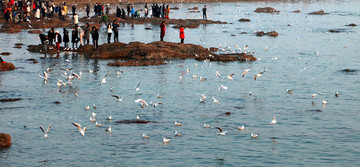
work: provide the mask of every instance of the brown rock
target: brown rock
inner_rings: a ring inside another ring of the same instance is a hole
[[[172,10],[179,10],[179,7],[175,6],[176,7],[169,8]]]
[[[214,47],[210,47],[208,50],[212,52],[215,52],[219,50],[219,49]]]
[[[187,9],[189,10],[198,10],[199,8],[195,6],[196,7],[190,8]]]
[[[10,98],[8,99],[1,99],[0,102],[13,102],[18,101],[23,99],[19,98]]]
[[[263,36],[267,34],[262,31],[257,31],[256,34],[256,36]]]
[[[29,30],[28,33],[33,34],[41,34],[43,32],[40,30]]]
[[[262,8],[261,7],[257,8],[254,12],[263,13],[276,13],[281,12],[271,7],[266,7]]]
[[[7,56],[11,54],[10,52],[2,52],[1,55]]]
[[[352,26],[353,27],[358,26],[356,24],[352,23],[345,26]]]
[[[277,32],[273,31],[266,33],[267,36],[277,37],[279,34]]]
[[[0,134],[0,148],[5,148],[10,147],[12,143],[11,142],[11,136],[9,134],[1,133]]]
[[[298,9],[294,11],[291,12],[294,13],[300,13],[302,12]]]
[[[156,60],[128,60],[130,61],[120,62],[109,63],[106,65],[111,66],[119,66],[117,67],[124,66],[147,66],[162,65],[167,64],[162,61]]]
[[[19,46],[15,46],[12,48],[18,48],[19,49],[23,47]]]
[[[16,69],[15,68],[14,64],[12,63],[6,62],[8,63],[0,63],[0,71],[8,71]]]
[[[191,10],[193,11],[189,11],[189,13],[200,13],[200,11],[196,10]]]
[[[25,45],[23,43],[15,43],[16,47],[17,46]]]
[[[330,13],[327,13],[323,10],[319,10],[321,11],[317,11],[309,13],[309,14],[314,15],[326,15]]]
[[[250,19],[242,18],[237,21],[244,22],[250,22]]]

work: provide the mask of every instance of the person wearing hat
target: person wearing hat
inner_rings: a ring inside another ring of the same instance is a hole
[[[60,35],[58,30],[56,31],[55,40],[57,48],[57,52],[60,52],[60,44],[62,43],[62,39],[61,35]]]

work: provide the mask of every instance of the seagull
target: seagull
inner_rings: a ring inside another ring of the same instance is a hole
[[[126,97],[122,97],[120,98],[119,96],[115,95],[110,95],[113,97],[117,98],[117,102],[123,102],[123,99]]]
[[[216,75],[217,77],[221,77],[220,73],[217,71],[216,70]]]
[[[96,118],[95,120],[95,117],[91,117],[91,115],[89,119],[91,122],[95,122]]]
[[[193,80],[194,79],[197,78],[197,75],[192,75]]]
[[[294,93],[293,92],[293,90],[291,90],[287,89],[286,92],[290,94]]]
[[[250,90],[249,95],[250,96],[252,96],[252,92]]]
[[[78,96],[78,93],[75,93],[75,94],[78,99],[79,94]]]
[[[90,73],[93,73],[95,71],[93,70],[89,70]]]
[[[74,68],[68,68],[70,69],[65,68],[61,68],[59,69],[63,70],[67,72],[73,69]]]
[[[141,99],[138,99],[134,101],[137,103],[141,103],[141,107],[144,108],[146,106],[148,106],[148,104],[146,103],[147,102]]]
[[[251,133],[251,138],[258,138],[258,134]]]
[[[47,138],[48,137],[48,133],[51,127],[51,125],[50,123],[46,131],[44,130],[42,126],[40,126],[40,128],[43,132],[44,134],[44,138]]]
[[[210,128],[210,124],[203,124],[203,127],[206,128]]]
[[[107,117],[108,118],[106,119],[111,121],[112,120],[112,116],[111,115]]]
[[[190,74],[190,69],[189,68],[186,70],[188,74],[189,72]]]
[[[204,99],[205,101],[206,97],[205,95],[207,92],[207,91],[202,94],[195,93],[198,95],[201,95],[202,99]]]
[[[219,90],[219,91],[223,89],[226,90],[228,89],[228,87],[223,85],[220,85]]]
[[[106,74],[99,84],[98,86],[99,86],[106,83],[106,80],[107,74]]]
[[[112,132],[111,128],[111,124],[109,127],[109,128],[106,129],[107,132],[111,133]]]
[[[226,135],[227,131],[223,131],[223,129],[219,127],[215,127],[217,130],[218,128],[220,132],[217,134],[224,136]]]
[[[335,97],[339,97],[339,92],[336,92],[335,95]]]
[[[175,126],[182,126],[182,123],[180,122],[175,121],[174,125],[175,123]]]
[[[204,78],[200,76],[200,81],[206,81],[207,79],[208,78]]]
[[[200,103],[206,103],[206,99],[200,98]]]
[[[46,71],[48,74],[51,70],[52,72],[52,68],[47,68]]]
[[[95,118],[96,114],[95,112],[92,112],[92,117]]]
[[[211,98],[213,98],[213,102],[217,104],[220,104],[218,100],[213,97]]]
[[[149,136],[144,133],[142,135],[143,138],[149,138]]]
[[[161,94],[157,94],[157,98],[162,98],[162,95]]]
[[[47,81],[49,77],[49,73],[45,72],[43,72],[43,76],[39,75],[41,74],[38,75],[42,78],[46,81]]]
[[[161,103],[156,103],[150,102],[150,106],[151,104],[155,109],[159,104],[163,104]]]
[[[76,77],[77,79],[81,79],[81,78],[78,74],[74,73],[72,73],[72,76]]]
[[[123,70],[119,71],[117,69],[116,74],[119,75],[123,74]]]
[[[163,143],[169,143],[171,139],[166,139],[164,136],[163,138]]]
[[[318,95],[314,93],[312,96],[313,99],[314,97]]]
[[[94,104],[93,107],[95,109],[98,107]]]
[[[277,123],[276,118],[275,116],[272,121],[269,123],[272,125],[276,123]]]
[[[81,128],[81,125],[77,123],[73,122],[74,127],[75,126],[79,128],[78,129],[82,136],[86,135],[85,134],[85,132],[87,128],[85,126],[82,130]]]
[[[316,50],[315,55],[318,56],[319,54],[318,50],[317,52]]]
[[[328,100],[324,100],[322,101],[323,105],[326,105],[328,102]]]
[[[139,120],[139,115],[136,115],[136,119]]]
[[[233,77],[234,73],[229,76],[227,76],[227,79],[231,80],[229,81],[233,80]]]
[[[246,73],[250,71],[250,69],[246,69],[243,73],[242,77],[244,77]]]
[[[98,127],[99,127],[103,124],[97,122],[94,124]]]
[[[140,81],[139,84],[135,87],[135,91],[139,91],[141,89],[139,87],[141,83]]]
[[[88,106],[84,108],[86,109],[84,110],[89,110],[91,108]]]
[[[244,131],[245,129],[244,125],[243,124],[240,128],[238,125],[237,129],[240,130]]]
[[[182,135],[182,133],[177,133],[179,132],[175,131],[175,137],[181,137]]]

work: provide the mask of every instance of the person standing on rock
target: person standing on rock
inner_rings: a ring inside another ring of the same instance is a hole
[[[97,27],[92,27],[92,29],[91,33],[93,41],[94,49],[96,50],[98,48],[98,44],[99,34],[97,29],[95,28]]]
[[[83,41],[85,34],[83,29],[78,25],[77,24],[77,29],[79,40],[80,38],[80,47],[83,46]]]
[[[60,45],[62,42],[62,38],[60,34],[59,35],[59,31],[56,31],[55,40],[57,48],[57,52],[60,52]]]
[[[109,5],[106,5],[106,15],[109,15],[110,10]]]
[[[113,26],[114,38],[114,42],[119,42],[118,37],[118,27],[120,26],[118,22],[116,21],[118,20],[114,20],[113,23],[112,28]]]
[[[76,12],[73,16],[74,23],[76,26],[79,22],[78,21],[78,14]]]
[[[121,17],[121,8],[120,10],[119,6],[117,6],[116,11],[116,17],[119,18]]]
[[[169,19],[170,8],[168,4],[167,7],[165,9],[165,18],[168,19]]]
[[[124,8],[122,8],[122,21],[126,20],[125,19],[126,14]]]
[[[203,20],[207,20],[207,14],[206,13],[207,9],[205,4],[203,10],[202,8],[203,14]]]
[[[53,45],[53,43],[55,36],[55,32],[54,28],[51,28],[48,32],[49,45]]]
[[[69,32],[65,29],[67,28],[63,28],[63,42],[65,43],[64,48],[65,46],[64,50],[69,50],[69,44],[68,46],[69,38],[69,33],[68,35]]]
[[[127,6],[127,15],[130,16],[130,10],[131,8],[129,3]]]
[[[102,22],[104,21],[105,23],[105,25],[107,25],[108,17],[105,13],[102,15],[101,21],[100,19],[99,26],[101,23]]]
[[[166,26],[165,21],[162,21],[161,26],[160,24],[161,32],[160,37],[160,41],[163,41],[164,35],[165,37]]]
[[[184,26],[181,26],[180,29],[180,34],[181,44],[184,44],[185,35],[184,30]]]
[[[111,40],[111,36],[113,31],[112,30],[112,26],[110,22],[107,26],[108,37],[107,40],[108,38],[108,43],[112,43],[109,41]]]
[[[72,34],[72,38],[71,43],[72,41],[72,49],[70,50],[73,50],[77,48],[77,44],[79,40],[78,35],[78,31],[77,33],[76,27],[73,27]]]
[[[90,18],[89,13],[90,15],[90,8],[89,4],[86,4],[86,9],[87,17]]]
[[[89,23],[86,23],[85,28],[85,35],[86,45],[90,44],[89,43],[90,33],[91,31]]]
[[[73,18],[76,13],[76,9],[75,5],[72,5],[72,12]]]

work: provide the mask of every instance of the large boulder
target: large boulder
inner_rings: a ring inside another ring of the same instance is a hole
[[[266,7],[262,8],[261,7],[257,8],[254,12],[263,13],[278,13],[281,12],[271,7]]]
[[[10,147],[12,143],[11,142],[11,136],[9,134],[1,133],[0,134],[0,148],[5,148]]]
[[[9,63],[7,62],[5,63],[0,63],[0,71],[8,71],[16,69],[15,68],[15,67],[13,63]]]
[[[250,22],[250,19],[242,18],[237,21],[244,22]]]

